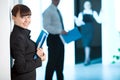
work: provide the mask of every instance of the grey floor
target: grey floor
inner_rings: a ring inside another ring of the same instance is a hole
[[[91,65],[87,66],[84,66],[83,63],[78,64],[74,66],[68,66],[64,67],[64,80],[120,80],[120,63],[111,64],[106,66],[103,66],[101,62],[99,61],[93,61],[92,60]],[[45,69],[40,70],[43,72],[41,73],[40,71],[39,76],[38,78],[37,76],[37,80],[44,80],[44,74],[45,70],[44,72]],[[56,78],[56,74],[54,74],[53,79],[53,80],[57,80]]]

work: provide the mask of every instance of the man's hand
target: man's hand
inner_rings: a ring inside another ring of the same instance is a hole
[[[64,30],[60,33],[62,34],[66,34],[68,33]]]

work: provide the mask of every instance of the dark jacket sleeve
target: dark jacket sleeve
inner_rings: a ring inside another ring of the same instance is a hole
[[[26,53],[26,40],[24,36],[20,36],[20,35],[16,38],[18,39],[15,39],[14,44],[14,46],[13,50],[14,48],[13,53],[15,59],[14,66],[14,67],[17,73],[25,73],[30,72],[36,69],[36,68],[41,66],[42,64],[42,62],[40,58],[37,58],[36,61],[33,57],[30,59],[26,60],[26,55],[25,57]],[[29,55],[36,53],[34,51],[28,54],[31,54]]]

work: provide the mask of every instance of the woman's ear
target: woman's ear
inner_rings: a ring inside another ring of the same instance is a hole
[[[15,16],[12,16],[12,19],[15,20]]]
[[[12,16],[12,19],[15,24],[16,22],[16,17],[14,16]]]

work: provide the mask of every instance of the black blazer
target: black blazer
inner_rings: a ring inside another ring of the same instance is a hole
[[[36,80],[36,68],[41,66],[42,64],[42,62],[40,58],[34,59],[33,56],[35,55],[36,51],[36,47],[35,43],[31,40],[29,34],[30,34],[30,30],[22,28],[16,25],[15,24],[12,33],[11,31],[10,40],[10,45],[11,55],[14,60],[15,58],[14,64],[11,70],[11,80]]]

